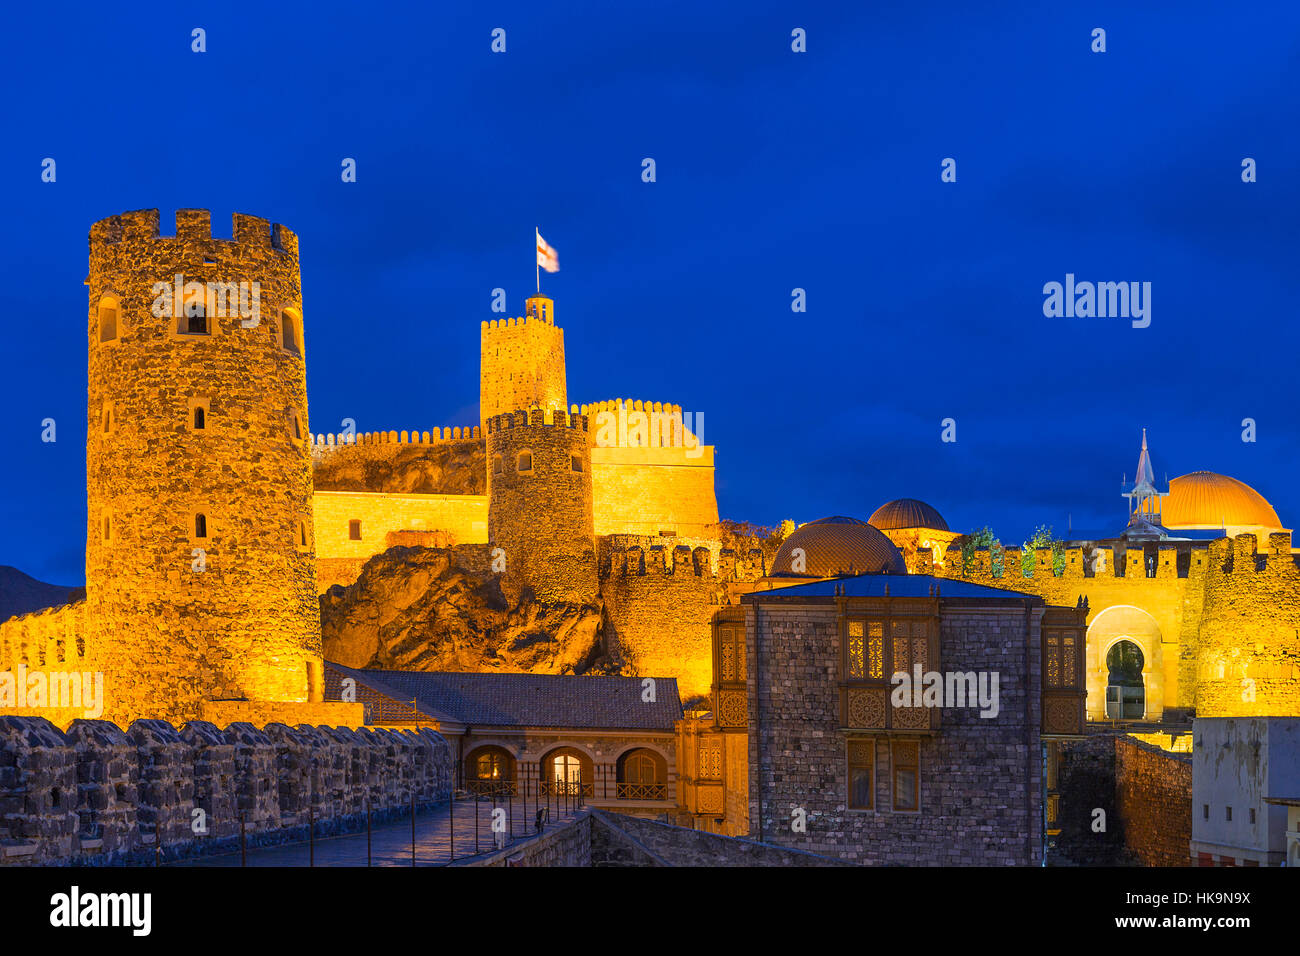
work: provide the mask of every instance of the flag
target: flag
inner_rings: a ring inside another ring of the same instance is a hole
[[[556,250],[552,247],[540,236],[540,232],[536,230],[536,265],[549,273],[559,272],[558,255]]]

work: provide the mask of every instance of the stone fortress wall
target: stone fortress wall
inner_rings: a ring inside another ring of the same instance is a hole
[[[210,852],[237,852],[242,830],[249,846],[305,839],[310,824],[319,837],[365,828],[368,810],[381,820],[419,806],[447,802],[451,793],[453,757],[446,740],[433,731],[355,730],[328,726],[234,723],[222,730],[208,721],[193,721],[179,727],[160,720],[135,720],[124,730],[107,720],[75,720],[64,733],[42,717],[0,716],[0,864],[96,864],[178,859]]]
[[[1042,596],[1048,603],[1072,605],[1082,596],[1088,598],[1090,627],[1087,663],[1089,720],[1104,720],[1104,694],[1107,681],[1105,650],[1114,639],[1130,639],[1140,646],[1145,659],[1149,719],[1158,719],[1165,708],[1193,711],[1199,716],[1278,716],[1294,714],[1300,689],[1300,574],[1289,531],[1270,534],[1263,550],[1252,533],[1206,543],[1170,542],[1151,547],[1152,563],[1141,544],[1117,555],[1112,548],[1096,548],[1087,557],[1080,548],[1066,549],[1062,573],[1054,574],[1051,549],[1037,548],[1029,576],[1024,575],[1020,549],[1007,548],[1003,560],[1003,573],[995,575],[988,549],[977,550],[969,567],[964,569],[960,546],[949,547],[938,575]],[[918,552],[918,570],[930,574],[932,556]]]

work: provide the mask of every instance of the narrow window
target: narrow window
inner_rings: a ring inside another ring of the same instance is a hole
[[[281,348],[290,354],[302,355],[301,317],[295,309],[286,309],[281,310]]]
[[[1249,823],[1253,826],[1256,822],[1256,810],[1253,808],[1249,808]]]
[[[111,433],[113,429],[113,406],[111,402],[105,402],[102,414],[102,431],[105,435]]]
[[[100,301],[98,308],[99,342],[104,343],[118,340],[118,317],[119,307],[117,299],[111,296],[104,296]]]
[[[292,419],[293,435],[296,440],[302,440],[301,422],[296,412],[294,412]]]
[[[102,517],[102,539],[105,543],[111,541],[112,526],[110,514],[105,513]]]
[[[309,541],[306,522],[301,520],[298,523],[298,544],[300,548],[305,549],[309,547]]]
[[[195,430],[203,430],[206,426],[206,420],[205,409],[201,406],[196,406],[193,411],[193,426]]]
[[[583,472],[583,467],[582,462],[579,456],[571,456],[571,471],[577,473]]]
[[[358,519],[353,519],[349,521],[349,540],[362,540],[361,525],[361,521]]]
[[[919,799],[919,744],[911,741],[895,741],[892,746],[893,798],[893,810],[904,812],[913,812],[918,809]]]
[[[869,810],[873,808],[874,740],[851,740],[848,744],[848,801],[850,809]]]
[[[493,462],[492,467],[494,475],[503,475],[504,473],[503,460],[501,455],[495,455],[493,458]]]
[[[1232,817],[1232,810],[1231,806],[1226,806],[1226,821],[1231,823]]]
[[[1210,817],[1210,808],[1208,804],[1203,804],[1203,819],[1208,821]]]
[[[194,534],[196,538],[207,538],[207,533],[206,516],[201,513],[195,515],[194,524]]]
[[[520,473],[531,473],[533,466],[532,451],[524,451],[519,453],[517,461],[517,471]]]

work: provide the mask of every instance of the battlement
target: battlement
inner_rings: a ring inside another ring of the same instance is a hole
[[[562,427],[578,430],[584,433],[588,431],[588,419],[586,415],[566,412],[561,409],[534,407],[526,410],[522,409],[489,417],[486,424],[486,433],[490,435],[511,428]]]
[[[645,401],[639,400],[625,400],[621,398],[611,400],[571,407],[574,411],[580,411],[582,415],[594,416],[603,412],[618,413],[621,407],[629,412],[633,411],[674,416],[681,416],[683,412],[682,407],[676,404]]]
[[[525,328],[549,328],[559,334],[562,330],[552,322],[536,316],[525,316],[492,320],[481,321],[481,331],[484,335],[488,333],[506,329]]]
[[[756,581],[764,575],[764,560],[761,549],[750,549],[744,561],[740,560],[735,550],[730,548],[715,549],[703,546],[691,547],[687,545],[624,546],[612,543],[607,540],[602,563],[602,576],[616,577],[693,577],[714,580],[720,583],[736,581]]]
[[[999,580],[1011,587],[1014,581],[1046,577],[1080,580],[1094,578],[1148,579],[1184,579],[1207,570],[1220,573],[1247,574],[1267,571],[1295,575],[1299,570],[1300,556],[1292,554],[1291,532],[1270,533],[1267,549],[1260,551],[1255,534],[1248,533],[1207,542],[1164,542],[1154,545],[1135,545],[1125,549],[1101,547],[1084,552],[1081,548],[1065,548],[1063,568],[1056,571],[1052,548],[1035,548],[1031,573],[1025,574],[1021,548],[1003,549],[1000,569],[993,567],[992,552],[987,548],[976,549],[968,566],[963,570],[962,548],[959,543],[951,544],[945,553],[944,571],[949,577]],[[918,552],[918,573],[929,573],[933,559],[926,548]]]
[[[121,213],[92,223],[89,239],[92,250],[106,244],[129,243],[144,240],[158,241],[174,239],[181,243],[192,242],[233,243],[281,252],[295,259],[299,253],[299,241],[296,233],[281,224],[256,216],[236,212],[232,218],[232,240],[212,237],[210,211],[205,209],[178,209],[175,214],[175,231],[173,235],[161,235],[159,210],[155,208]]]
[[[355,445],[400,444],[428,445],[452,441],[475,440],[481,439],[479,426],[435,428],[424,431],[385,431],[361,433],[320,434],[308,435],[314,450]]]

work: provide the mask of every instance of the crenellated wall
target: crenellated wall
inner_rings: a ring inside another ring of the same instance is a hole
[[[318,837],[363,828],[367,809],[378,817],[407,810],[413,802],[425,806],[450,799],[453,754],[443,737],[432,731],[357,730],[306,726],[232,724],[223,731],[210,722],[190,722],[179,730],[164,721],[137,720],[124,731],[108,721],[76,720],[65,734],[44,718],[0,716],[0,864],[111,864],[126,861],[151,862],[156,852],[163,860],[238,850],[241,827],[250,846],[305,839],[308,822],[314,820]]]
[[[707,696],[712,680],[712,618],[717,609],[745,590],[764,573],[762,552],[754,548],[742,563],[731,548],[713,553],[705,546],[643,547],[639,544],[621,545],[602,538],[601,561],[606,643],[612,658],[626,665],[632,675],[670,674],[676,677],[684,704]]]
[[[1267,548],[1260,550],[1252,533],[1205,543],[1163,543],[1118,550],[1112,548],[1066,549],[1060,574],[1053,571],[1051,549],[1036,548],[1030,576],[1023,574],[1020,549],[1007,548],[1001,574],[995,574],[988,549],[978,549],[964,572],[960,546],[949,547],[943,566],[932,573],[996,587],[1041,595],[1051,604],[1074,604],[1081,595],[1089,602],[1087,664],[1089,720],[1105,720],[1106,653],[1117,640],[1131,640],[1143,651],[1147,720],[1158,720],[1168,707],[1203,716],[1295,713],[1300,706],[1300,575],[1289,532],[1271,533]],[[926,551],[919,551],[918,571],[931,571]]]

